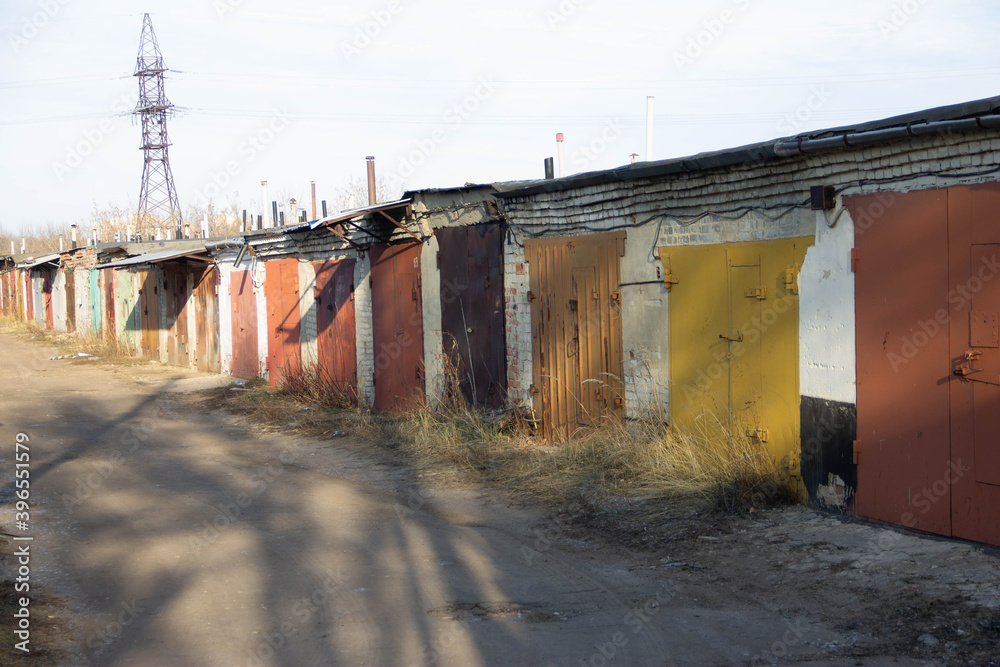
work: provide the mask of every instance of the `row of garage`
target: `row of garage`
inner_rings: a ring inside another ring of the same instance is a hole
[[[412,191],[401,199],[288,227],[255,231],[230,239],[91,246],[41,258],[11,257],[17,269],[3,273],[2,308],[52,328],[113,334],[155,360],[243,377],[267,377],[273,385],[304,369],[314,369],[377,410],[398,410],[460,392],[476,406],[524,408],[550,440],[569,438],[608,419],[655,419],[684,430],[705,430],[707,424],[757,440],[783,465],[809,503],[921,530],[1000,544],[1000,353],[1000,289],[991,282],[1000,261],[1000,97],[729,150],[557,179]]]

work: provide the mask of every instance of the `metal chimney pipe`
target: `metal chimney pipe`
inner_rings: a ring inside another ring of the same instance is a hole
[[[557,145],[557,153],[559,161],[559,177],[565,177],[565,165],[564,142],[564,137],[563,133],[557,133],[556,137]]]
[[[261,205],[261,212],[263,219],[263,228],[268,228],[272,226],[268,211],[266,209],[267,202],[269,202],[267,190],[267,181],[261,181],[262,194]]]
[[[653,140],[654,118],[654,96],[647,96],[646,139],[646,152],[645,161],[652,161],[653,157]]]
[[[325,219],[327,216],[327,204],[326,200],[322,200],[321,205],[322,203],[322,215]]]
[[[277,201],[275,200],[271,202],[271,210],[272,218],[270,226],[275,227],[279,226],[280,219],[278,210]]]
[[[26,238],[22,237],[20,247],[20,251],[23,255],[26,251]]]
[[[76,224],[71,224],[71,247],[76,249],[78,242],[78,229]]]
[[[315,181],[311,181],[311,220],[317,220],[316,191],[316,186]]]
[[[366,156],[368,185],[368,201],[369,205],[373,205],[377,203],[375,170],[375,156]]]
[[[549,157],[544,159],[544,179],[549,180],[554,179],[554,158]]]
[[[12,255],[16,254],[15,249],[15,242],[12,240],[11,239],[10,245],[11,249],[11,253]]]
[[[163,235],[162,228],[158,226],[155,229],[155,241],[159,241],[163,240]]]
[[[209,236],[208,229],[209,231],[209,220],[208,215],[206,212],[203,217],[201,229],[201,238],[208,238]]]
[[[58,236],[58,243],[59,251],[61,254],[64,250],[64,240],[62,236]]]

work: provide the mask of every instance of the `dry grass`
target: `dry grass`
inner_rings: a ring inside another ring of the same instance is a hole
[[[354,388],[339,382],[334,378],[331,371],[317,364],[313,364],[303,367],[284,367],[284,381],[281,388],[283,392],[298,402],[311,406],[324,409],[349,409],[358,406],[357,394]]]
[[[789,476],[756,439],[745,436],[745,429],[730,429],[726,423],[716,419],[704,433],[679,433],[659,421],[610,421],[597,428],[583,430],[559,444],[545,444],[532,434],[527,422],[512,416],[499,417],[463,405],[450,394],[449,405],[416,411],[401,416],[371,415],[364,421],[369,437],[375,441],[400,450],[421,463],[435,465],[448,464],[520,495],[557,503],[589,498],[646,501],[669,505],[671,511],[682,513],[714,511],[737,514],[796,501]]]
[[[40,327],[33,321],[26,321],[6,316],[0,319],[0,331],[13,334],[26,339],[52,345],[58,348],[61,354],[77,354],[82,352],[91,357],[97,357],[108,363],[123,365],[133,365],[139,363],[144,363],[148,360],[138,355],[134,347],[130,344],[110,336],[91,333],[68,333],[58,332]]]

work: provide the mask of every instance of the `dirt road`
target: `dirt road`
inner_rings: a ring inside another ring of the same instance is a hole
[[[5,588],[16,574],[13,536],[31,535],[30,594],[37,597],[30,647],[46,646],[46,654],[21,659],[9,646],[0,655],[24,664],[167,665],[717,665],[798,662],[833,665],[938,664],[891,659],[899,651],[897,639],[850,621],[873,577],[843,553],[823,554],[832,530],[867,530],[798,508],[760,525],[760,534],[711,536],[656,553],[636,553],[592,539],[536,511],[488,502],[477,488],[433,485],[420,472],[368,451],[350,436],[321,440],[255,432],[231,415],[194,409],[184,393],[219,382],[219,378],[154,366],[118,367],[46,359],[54,350],[0,335],[0,474]],[[996,557],[973,546],[903,536],[938,550],[933,559],[957,558],[978,580],[968,594],[996,595]],[[30,436],[30,525],[24,532],[13,522],[14,439],[20,431]],[[805,599],[800,590],[779,588],[783,573],[812,582],[821,570],[831,585]],[[961,583],[944,582],[943,596]],[[948,637],[930,637],[944,649]],[[826,596],[829,608],[812,608]]]

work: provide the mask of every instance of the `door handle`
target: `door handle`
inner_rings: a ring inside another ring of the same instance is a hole
[[[724,334],[720,334],[718,338],[733,342],[743,342],[743,336],[742,332],[737,332],[736,337],[730,335]]]

